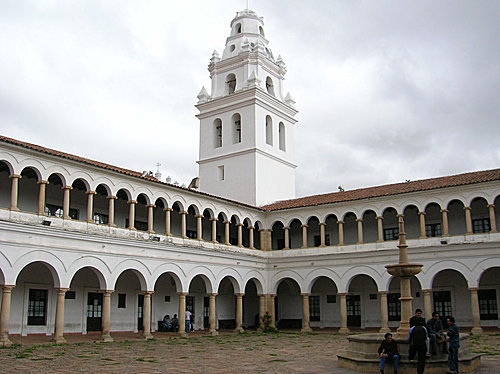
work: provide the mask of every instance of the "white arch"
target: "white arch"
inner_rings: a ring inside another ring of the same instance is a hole
[[[243,282],[241,283],[245,286],[241,289],[245,290],[247,283],[251,280],[253,280],[257,290],[257,294],[264,294],[264,288],[266,284],[264,276],[260,273],[254,270],[252,270],[245,274],[243,278]]]
[[[108,285],[110,284],[111,270],[104,260],[98,257],[94,256],[85,256],[79,258],[69,265],[65,279],[68,289],[76,273],[80,270],[87,267],[92,269],[98,278],[101,290],[105,290],[108,289]]]
[[[491,257],[481,261],[473,267],[471,277],[469,281],[469,287],[478,287],[482,276],[488,269],[496,267],[500,267],[500,257]]]
[[[172,263],[163,263],[155,268],[152,273],[151,278],[151,284],[155,287],[158,280],[163,274],[169,274],[174,280],[176,284],[176,288],[177,292],[183,292],[186,288],[186,275],[182,268],[176,264]]]
[[[348,269],[348,270],[341,275],[341,281],[339,285],[339,292],[345,293],[349,291],[350,284],[356,275],[367,275],[373,279],[377,287],[378,291],[384,290],[384,284],[386,284],[386,278],[390,276],[385,270],[385,268],[380,272],[373,267],[365,265],[359,265]]]
[[[16,284],[17,279],[21,271],[28,265],[32,263],[38,262],[43,263],[47,266],[51,273],[53,278],[55,288],[61,288],[61,280],[64,276],[67,270],[62,260],[50,252],[43,250],[35,250],[27,253],[23,255],[15,261],[12,267],[13,282],[8,284]],[[9,279],[5,281],[12,281]]]
[[[224,278],[228,277],[232,284],[235,293],[241,293],[244,291],[243,286],[242,278],[240,274],[232,268],[226,267],[219,272],[216,277],[216,280],[214,284],[214,289],[218,291],[220,284]]]
[[[444,270],[454,270],[460,273],[465,279],[467,284],[469,279],[472,279],[472,273],[470,268],[463,263],[456,260],[443,260],[434,263],[427,268],[424,265],[421,278],[419,276],[421,283],[422,289],[432,289],[432,285],[436,275]]]
[[[305,286],[306,286],[305,291],[306,293],[310,293],[315,282],[315,281],[321,277],[325,277],[331,280],[335,285],[337,289],[337,293],[338,291],[341,280],[340,276],[336,272],[329,268],[319,268],[313,270],[306,275],[304,282]]]
[[[186,288],[183,292],[189,292],[189,288],[192,281],[197,275],[201,276],[205,283],[206,291],[207,293],[211,293],[215,292],[216,288],[214,287],[215,283],[215,276],[211,269],[206,266],[197,266],[191,270],[186,278]]]
[[[143,263],[138,260],[134,259],[126,259],[121,262],[112,269],[111,279],[109,284],[112,288],[110,289],[115,289],[117,280],[122,273],[127,270],[132,270],[136,274],[141,286],[141,291],[152,291],[154,286],[150,281],[150,272],[147,266]]]
[[[290,270],[282,270],[284,271],[280,271],[273,276],[271,280],[270,291],[271,289],[272,294],[276,294],[277,292],[278,287],[282,280],[286,279],[284,278],[289,278],[295,281],[298,285],[301,293],[305,293],[305,289],[303,283],[304,279],[300,276],[300,274],[294,271]]]

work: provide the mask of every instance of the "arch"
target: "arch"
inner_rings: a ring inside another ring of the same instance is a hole
[[[203,212],[203,214],[206,218],[210,219],[215,218],[215,214],[213,210],[210,208],[205,208]]]
[[[225,79],[226,85],[226,95],[233,94],[236,90],[237,86],[237,82],[236,75],[233,73],[231,73],[226,76],[226,81]]]
[[[500,258],[496,257],[491,257],[481,261],[474,266],[472,270],[472,276],[470,279],[469,287],[477,287],[484,272],[491,268],[496,267],[500,267]]]
[[[1,166],[1,164],[5,164],[5,168],[8,172],[10,176],[11,175],[14,174],[14,170],[13,166],[10,162],[3,158],[1,159],[0,160],[0,168]],[[0,169],[1,171],[1,168]]]
[[[194,204],[192,204],[188,206],[188,210],[187,210],[189,214],[198,215],[200,214],[200,209]]]
[[[297,284],[301,293],[304,293],[303,279],[297,272],[290,270],[284,270],[277,273],[272,277],[270,290],[272,294],[276,294],[279,285],[283,280],[288,278],[294,280]]]
[[[223,141],[223,124],[221,119],[220,118],[216,118],[213,123],[214,137],[214,146],[215,148],[222,147]]]
[[[234,213],[231,217],[231,223],[236,224],[234,225],[240,224],[240,218],[235,214]]]
[[[167,274],[171,276],[174,280],[176,287],[176,292],[183,292],[186,290],[187,286],[183,280],[185,280],[185,274],[182,269],[182,268],[175,264],[171,263],[163,263],[153,270],[151,277],[151,282],[154,288],[157,282],[162,275]]]
[[[17,260],[14,263],[12,268],[13,284],[18,284],[17,279],[22,270],[29,265],[36,263],[40,263],[46,266],[50,272],[52,276],[54,287],[58,288],[62,287],[69,288],[69,284],[61,284],[66,271],[64,264],[60,259],[48,251],[37,250],[28,253],[22,256]]]
[[[252,226],[252,222],[250,218],[249,217],[245,217],[243,220],[243,223],[248,227]]]
[[[398,277],[393,276],[389,276],[386,280],[385,288],[378,291],[388,291],[390,290],[390,286],[393,281],[396,282],[400,281],[399,280]],[[417,283],[420,288],[420,290],[423,289],[421,279],[417,276],[413,276],[411,277],[412,279],[414,278],[416,283]],[[412,285],[412,292],[416,291],[415,290]],[[421,274],[416,274],[419,275]]]
[[[26,174],[24,173],[29,173],[31,170],[31,173],[35,176],[37,181],[40,181],[42,178],[40,171],[35,167],[33,166],[24,166],[22,170],[21,171],[20,175],[24,177]]]
[[[84,268],[90,268],[94,273],[97,276],[101,290],[107,290],[109,283],[109,279],[111,275],[111,270],[105,261],[95,256],[85,256],[79,258],[70,264],[67,274],[67,283],[69,287],[76,273],[80,270]]]
[[[259,34],[264,37],[265,37],[265,35],[264,30],[262,26],[259,26]]]
[[[391,276],[386,272],[384,267],[383,272],[379,273],[375,268],[365,265],[360,266],[356,266],[349,269],[343,274],[341,276],[341,280],[339,283],[339,292],[349,292],[349,287],[352,281],[356,276],[361,275],[365,275],[373,279],[376,285],[378,290],[383,290],[384,286],[387,282],[387,278]]]
[[[334,271],[328,268],[319,268],[313,270],[306,275],[304,281],[305,289],[305,293],[311,293],[312,288],[317,279],[323,277],[327,278],[333,282],[339,291],[339,286],[341,279],[339,275]]]
[[[286,139],[285,126],[283,122],[279,122],[279,149],[283,151],[286,151]]]
[[[219,292],[219,287],[223,280],[227,278],[232,283],[233,287],[235,293],[241,293],[244,291],[242,279],[241,275],[233,269],[229,268],[223,268],[217,275],[216,281],[213,288]]]
[[[273,79],[269,76],[267,76],[266,79],[265,86],[266,84],[266,89],[269,94],[273,96],[275,96],[274,87]]]
[[[187,289],[185,292],[189,292],[189,287],[192,281],[196,276],[200,276],[204,280],[207,293],[211,293],[215,292],[215,287],[214,287],[216,278],[212,271],[208,267],[204,266],[198,266],[190,270],[186,278],[186,283]]]
[[[65,176],[59,172],[52,172],[47,179],[51,184],[66,186],[67,184],[67,182]]]
[[[127,201],[131,201],[132,199],[132,195],[128,189],[126,188],[121,188],[117,190],[116,195],[118,198]]]
[[[242,283],[244,287],[242,288],[245,289],[247,285],[250,281],[253,281],[256,287],[258,295],[259,294],[264,294],[264,288],[265,280],[263,275],[256,271],[251,271],[247,273],[243,279]]]
[[[185,211],[184,206],[180,201],[176,200],[172,205],[173,210],[179,212]]]
[[[241,23],[237,23],[236,25],[235,23],[233,30],[233,34],[238,34],[242,33],[242,25]]]
[[[266,114],[265,121],[265,125],[266,133],[265,131],[266,137],[266,144],[273,146],[273,127],[272,120],[271,116],[267,115]]]
[[[152,285],[148,282],[150,274],[148,267],[143,263],[137,260],[133,259],[126,259],[115,266],[115,267],[112,271],[110,283],[109,283],[113,290],[116,286],[116,283],[121,274],[128,270],[130,270],[135,273],[141,286],[141,290],[144,291],[153,290]]]
[[[430,265],[427,269],[424,266],[420,279],[423,289],[431,289],[435,278],[439,273],[445,270],[453,270],[463,275],[467,283],[469,279],[473,279],[471,270],[465,264],[455,260],[444,260],[442,261],[436,262]]]
[[[151,200],[149,196],[145,193],[141,192],[142,193],[138,193],[136,199],[135,199],[138,203],[146,205],[151,204]]]
[[[110,187],[105,183],[100,183],[96,186],[95,190],[97,193],[98,194],[105,196],[111,196],[112,194]]]
[[[234,113],[231,118],[232,130],[232,138],[233,144],[241,143],[242,141],[242,132],[241,115],[238,113]]]

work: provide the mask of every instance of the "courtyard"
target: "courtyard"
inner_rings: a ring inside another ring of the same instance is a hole
[[[202,332],[191,333],[188,338],[180,338],[170,333],[154,333],[155,339],[147,341],[139,339],[139,334],[113,334],[115,341],[111,343],[93,342],[100,337],[96,335],[67,335],[68,344],[60,345],[51,344],[47,336],[12,337],[13,346],[0,349],[0,373],[69,373],[73,372],[104,373],[343,373],[350,374],[354,372],[338,367],[336,355],[346,350],[347,342],[345,336],[329,331],[325,331],[303,334],[291,332],[267,333],[247,332],[240,334],[222,332],[218,337],[211,337]],[[500,333],[495,329],[472,339],[472,351],[483,354],[481,368],[476,374],[490,374],[498,371],[500,364]]]

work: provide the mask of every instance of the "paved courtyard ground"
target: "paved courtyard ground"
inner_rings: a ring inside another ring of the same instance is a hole
[[[7,373],[164,373],[336,373],[354,374],[354,372],[337,366],[337,354],[345,351],[347,344],[345,336],[326,331],[318,333],[302,334],[296,332],[264,333],[249,332],[241,334],[223,333],[217,337],[211,337],[201,333],[192,333],[189,338],[179,338],[170,333],[155,333],[155,340],[145,341],[139,339],[137,334],[114,334],[115,343],[96,343],[92,341],[99,336],[68,335],[68,344],[62,345],[50,344],[48,337],[12,337],[15,346],[0,349],[0,373]],[[476,374],[491,374],[500,372],[500,332],[494,331],[473,339],[473,352],[483,353],[481,369]]]

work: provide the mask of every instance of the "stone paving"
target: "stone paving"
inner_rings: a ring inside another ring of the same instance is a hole
[[[112,343],[93,342],[99,335],[67,335],[68,344],[60,345],[50,344],[48,336],[12,337],[12,341],[17,344],[8,348],[0,348],[0,373],[7,373],[203,373],[336,373],[354,374],[354,372],[337,366],[337,354],[345,350],[347,343],[346,337],[327,330],[319,333],[303,334],[295,332],[284,332],[267,334],[252,332],[237,334],[228,332],[216,337],[210,337],[203,333],[191,333],[188,338],[179,338],[171,333],[154,333],[155,339],[148,341],[141,340],[137,334],[112,334],[116,341]],[[473,341],[473,351],[480,353],[490,353],[482,357],[482,367],[476,374],[490,374],[500,372],[500,332],[489,332]]]

